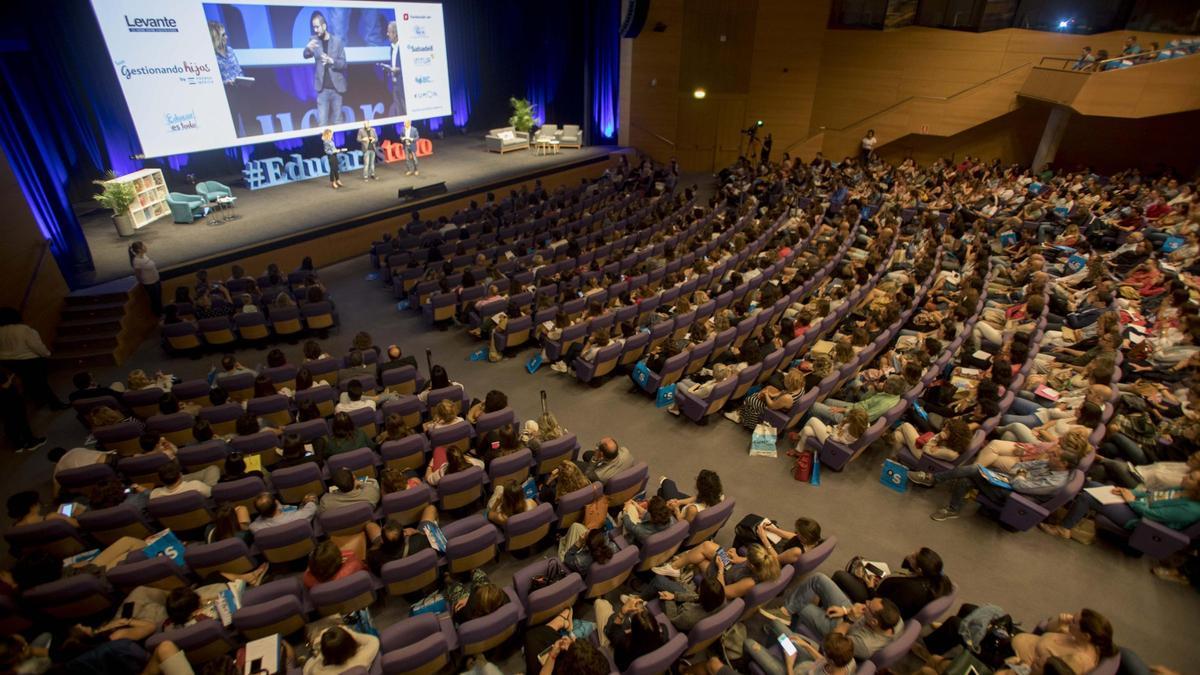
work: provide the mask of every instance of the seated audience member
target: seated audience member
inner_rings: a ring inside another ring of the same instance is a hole
[[[881,580],[870,573],[859,575],[844,571],[835,572],[832,579],[853,602],[865,602],[871,598],[887,598],[895,603],[904,619],[911,619],[930,602],[951,592],[952,586],[950,579],[943,573],[943,565],[941,557],[931,549],[924,547],[904,558],[900,570]]]
[[[400,347],[393,344],[388,347],[385,354],[386,358],[378,361],[377,368],[377,378],[382,380],[383,372],[399,367],[410,366],[414,368],[418,367],[416,359],[411,356],[404,356]]]
[[[637,463],[628,448],[618,445],[615,439],[611,437],[604,437],[599,442],[594,450],[583,454],[585,465],[581,467],[589,478],[594,481],[605,482],[614,476],[633,467]]]
[[[854,659],[854,643],[845,635],[835,632],[828,633],[819,646],[807,637],[791,631],[781,620],[773,619],[770,626],[763,629],[766,634],[776,636],[785,635],[797,649],[786,655],[782,661],[757,640],[748,636],[744,646],[744,652],[769,675],[851,675],[855,672]],[[770,645],[778,640],[769,640],[765,644]]]
[[[68,400],[73,403],[78,400],[108,396],[120,401],[123,394],[109,387],[104,387],[97,384],[93,375],[87,371],[76,373],[71,380],[77,389],[69,394]]]
[[[1016,655],[1011,666],[1025,666],[1036,672],[1043,668],[1050,658],[1059,658],[1073,673],[1089,673],[1097,667],[1102,660],[1114,655],[1116,651],[1113,641],[1113,628],[1108,619],[1094,610],[1084,608],[1077,614],[1063,613],[1051,619],[1042,634],[1020,633],[1012,637],[1012,648]]]
[[[331,540],[326,540],[318,543],[310,555],[308,566],[303,577],[303,582],[306,587],[311,589],[318,584],[343,578],[359,571],[365,570],[366,566],[362,558],[349,548],[343,549]]]
[[[458,447],[446,448],[439,445],[433,452],[425,474],[425,482],[432,486],[437,486],[444,476],[466,470],[473,466],[484,469],[484,461],[466,455],[462,449]]]
[[[474,402],[470,407],[466,415],[465,419],[473,425],[476,423],[481,415],[500,411],[508,406],[508,398],[504,393],[498,390],[490,390],[485,396],[484,400]]]
[[[316,495],[305,495],[298,508],[285,508],[271,493],[265,492],[256,498],[253,504],[257,517],[248,525],[253,534],[261,530],[299,520],[311,521],[316,514],[318,509]]]
[[[698,622],[720,610],[726,601],[725,589],[717,578],[710,576],[701,578],[694,590],[689,586],[675,583],[676,590],[658,590],[656,598],[660,600],[665,615],[677,631],[688,633]],[[656,580],[664,578],[656,576]]]
[[[775,554],[781,565],[797,563],[802,556],[822,543],[821,526],[817,521],[806,517],[799,517],[794,524],[794,531],[787,531],[761,518],[754,526],[754,539],[743,535],[740,522],[733,548],[740,549],[756,542],[762,545],[767,551]]]
[[[464,602],[454,608],[453,617],[456,624],[460,625],[466,622],[487,616],[511,601],[508,595],[498,586],[489,582],[474,584]]]
[[[426,403],[429,392],[450,387],[457,387],[462,388],[461,384],[451,380],[448,376],[447,372],[443,366],[435,364],[430,371],[430,379],[425,389],[417,393],[417,397],[422,403]]]
[[[498,526],[503,527],[510,517],[535,508],[538,504],[535,500],[527,498],[521,485],[515,482],[509,482],[496,487],[486,506],[486,513],[488,520]]]
[[[249,545],[254,540],[249,528],[251,519],[248,507],[227,503],[223,503],[218,505],[214,511],[213,521],[211,525],[206,528],[205,539],[209,544],[231,538],[239,538]]]
[[[669,563],[652,568],[656,575],[678,578],[686,567],[693,566],[702,573],[708,573],[711,566],[716,565],[716,578],[723,584],[727,599],[740,597],[750,591],[755,584],[773,581],[779,577],[781,570],[779,560],[773,551],[758,544],[747,545],[745,557],[732,548],[722,552],[729,560],[728,564],[722,561],[721,547],[711,540],[675,556]]]
[[[430,411],[430,420],[423,425],[423,431],[428,432],[440,428],[451,426],[463,421],[463,418],[459,416],[457,412],[459,403],[457,401],[449,399],[444,399],[436,404]]]
[[[527,629],[524,634],[525,644],[526,672],[541,675],[608,675],[612,668],[605,654],[587,638],[576,638],[571,634],[568,626],[564,626],[562,619],[557,618],[548,623]],[[561,636],[563,632],[567,633],[566,637]]]
[[[352,451],[361,448],[373,448],[372,444],[361,427],[356,426],[353,420],[345,411],[334,415],[331,427],[331,434],[326,438],[324,452],[326,458],[339,454]]]
[[[264,478],[263,472],[259,470],[247,470],[247,462],[245,457],[240,451],[234,450],[228,454],[224,463],[224,474],[220,477],[219,482],[229,482],[251,477],[262,479]]]
[[[831,633],[844,633],[852,642],[855,659],[864,660],[896,638],[903,629],[903,620],[895,603],[888,598],[873,598],[864,603],[853,603],[829,577],[821,573],[815,573],[806,578],[786,596],[784,605],[791,618],[791,628],[797,631],[801,625],[823,637]]]
[[[330,482],[333,489],[322,496],[319,503],[319,512],[323,513],[336,508],[362,502],[368,503],[373,507],[378,507],[381,498],[379,482],[374,478],[368,477],[357,478],[349,468],[341,467],[332,471]]]
[[[672,511],[676,518],[690,522],[704,509],[718,505],[723,501],[724,497],[721,481],[716,473],[707,469],[702,469],[696,477],[696,496],[688,496],[679,491],[674,481],[668,478],[660,479],[658,495],[667,499],[667,505]]]
[[[428,537],[421,528],[403,527],[393,521],[387,521],[381,527],[380,537],[372,543],[367,552],[367,562],[373,573],[379,575],[384,564],[418,553],[431,547]],[[429,523],[437,526],[437,512],[435,506],[427,505],[421,513],[419,526]]]
[[[180,494],[186,492],[197,492],[206,497],[211,496],[211,487],[219,481],[220,471],[216,466],[210,466],[199,472],[185,477],[176,461],[172,461],[159,468],[157,474],[162,486],[154,488],[149,495],[151,499]]]
[[[347,366],[338,371],[338,381],[345,382],[357,377],[365,375],[375,376],[375,368],[365,364],[362,352],[357,350],[353,350],[346,356]]]
[[[552,470],[547,478],[540,491],[539,497],[541,501],[548,502],[556,504],[563,496],[590,486],[591,482],[583,473],[578,464],[568,458]]]
[[[228,378],[236,375],[247,374],[256,374],[254,371],[244,366],[232,355],[225,355],[221,361],[221,369],[217,374],[213,382],[214,386],[222,386],[224,381]]]
[[[847,412],[839,424],[831,428],[815,416],[808,419],[801,431],[795,446],[798,452],[807,447],[808,438],[814,438],[816,442],[823,445],[829,439],[846,444],[854,443],[864,434],[870,425],[866,409],[859,407],[852,407]]]
[[[321,463],[314,448],[305,444],[301,437],[294,433],[285,433],[281,439],[281,457],[271,468],[275,470],[297,466],[308,463]]]
[[[635,500],[627,501],[623,508],[621,518],[621,524],[624,532],[636,546],[640,546],[644,544],[647,538],[668,528],[675,522],[675,518],[665,499],[659,496],[654,496],[643,506]]]
[[[614,612],[611,603],[601,598],[596,601],[596,624],[601,633],[601,646],[611,647],[614,663],[621,672],[627,670],[632,662],[638,658],[652,652],[665,644],[668,638],[667,628],[658,622],[643,600],[636,596],[626,596],[620,608]]]
[[[361,667],[368,670],[379,655],[380,647],[379,637],[358,633],[338,624],[324,629],[315,641],[314,653],[304,665],[303,670],[304,675],[339,675],[352,668]]]
[[[1171,529],[1184,530],[1200,520],[1200,470],[1194,470],[1183,478],[1180,487],[1149,492],[1144,490],[1133,491],[1122,487],[1113,487],[1111,492],[1121,498],[1121,503],[1105,504],[1088,492],[1082,490],[1074,501],[1068,514],[1058,525],[1039,523],[1039,527],[1046,532],[1062,538],[1071,538],[1071,530],[1090,514],[1098,512],[1119,526],[1132,530],[1143,519],[1160,523]],[[1100,487],[1094,482],[1091,487]]]
[[[1079,456],[1063,451],[1043,459],[1015,464],[1009,471],[995,473],[1007,478],[1010,488],[1006,489],[992,484],[981,472],[978,465],[973,464],[934,474],[923,472],[909,472],[909,478],[914,484],[931,487],[943,482],[952,481],[952,491],[949,503],[930,516],[934,521],[943,521],[959,517],[968,490],[973,487],[998,502],[1006,500],[1010,491],[1034,497],[1050,497],[1069,482],[1070,473],[1079,463]]]
[[[385,419],[382,431],[375,437],[374,442],[376,446],[381,446],[386,442],[399,440],[412,435],[417,432],[407,425],[403,417],[397,413],[390,413]]]

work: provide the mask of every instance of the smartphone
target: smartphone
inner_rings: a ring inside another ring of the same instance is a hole
[[[133,493],[135,489],[131,486],[124,488],[124,494],[128,495]]]
[[[797,654],[797,648],[788,636],[783,634],[776,636],[779,643],[786,656],[793,656]]]
[[[129,619],[133,618],[135,606],[133,602],[127,602],[122,605],[121,614],[121,618],[125,619]]]
[[[884,571],[877,566],[871,563],[864,563],[864,569],[868,572],[872,574],[877,577],[884,577]]]
[[[719,548],[716,555],[719,560],[720,560],[723,567],[729,567],[732,565],[732,561],[727,551],[723,548]]]
[[[68,517],[72,516],[75,507],[75,503],[67,503],[59,506],[58,512],[63,515]]]

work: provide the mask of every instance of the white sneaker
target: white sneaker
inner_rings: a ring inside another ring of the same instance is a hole
[[[677,578],[680,576],[680,570],[674,567],[669,563],[667,563],[662,565],[652,568],[652,572],[666,577]]]
[[[739,424],[741,423],[740,414],[736,411],[729,412],[723,413],[723,416],[733,422]]]
[[[669,413],[675,416],[680,416],[680,411],[677,405],[672,404],[667,410]]]
[[[564,373],[568,372],[568,367],[564,362],[561,361],[550,364],[550,368],[554,371],[560,373]]]

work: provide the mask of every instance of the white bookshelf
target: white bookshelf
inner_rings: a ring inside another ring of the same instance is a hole
[[[137,194],[135,201],[130,205],[128,212],[134,228],[139,229],[170,213],[167,202],[168,190],[161,170],[156,168],[147,168],[117,178],[110,182],[133,183]]]

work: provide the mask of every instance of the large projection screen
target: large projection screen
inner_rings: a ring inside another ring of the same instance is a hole
[[[337,131],[355,128],[368,119],[379,125],[398,121],[403,115],[415,120],[451,115],[442,5],[433,3],[326,1],[316,6],[282,0],[256,0],[252,2],[206,2],[199,0],[93,0],[93,6],[146,158],[315,135],[327,127]]]

